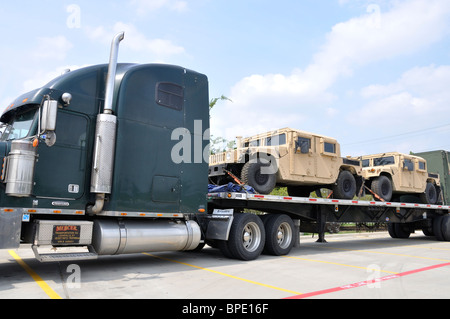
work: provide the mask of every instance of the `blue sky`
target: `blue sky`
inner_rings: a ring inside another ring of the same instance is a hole
[[[66,69],[108,62],[111,37],[120,30],[126,32],[119,54],[119,61],[144,63],[157,62],[181,65],[209,76],[211,98],[226,94],[233,102],[219,102],[212,113],[211,130],[213,135],[232,139],[237,135],[247,136],[284,127],[291,127],[337,138],[341,144],[343,155],[359,155],[389,151],[416,152],[450,148],[450,0],[253,0],[145,0],[97,1],[25,0],[5,3],[0,7],[0,23],[3,38],[0,53],[0,102],[4,108],[18,95],[43,85]]]

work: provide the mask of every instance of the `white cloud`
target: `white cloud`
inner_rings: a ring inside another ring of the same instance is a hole
[[[73,48],[73,44],[64,36],[56,36],[54,37],[41,37],[37,39],[38,43],[36,48],[33,51],[32,56],[38,60],[45,59],[64,60],[66,56],[68,51]]]
[[[450,108],[450,93],[447,87],[450,82],[450,66],[437,66],[432,65],[427,67],[416,67],[406,72],[395,82],[385,85],[371,85],[366,87],[361,90],[361,96],[369,101],[358,113],[362,117],[367,118],[372,115],[375,118],[389,115],[398,121],[401,120],[411,123],[412,119],[416,119],[417,122],[423,122],[428,120],[432,123],[444,116],[444,119]]]
[[[302,70],[296,68],[289,75],[277,74],[254,74],[239,81],[232,87],[229,97],[234,103],[227,103],[219,117],[229,114],[240,114],[233,119],[234,126],[242,131],[251,118],[253,123],[266,121],[271,126],[293,126],[301,129],[308,120],[318,123],[324,123],[317,117],[323,114],[333,118],[347,114],[336,107],[330,107],[331,102],[335,102],[338,97],[331,93],[331,88],[340,78],[349,77],[360,67],[369,64],[408,55],[427,47],[443,38],[448,32],[450,9],[450,2],[441,0],[413,0],[409,1],[392,1],[392,9],[385,12],[372,8],[360,16],[335,25],[327,35],[325,43],[314,56],[311,64]],[[396,96],[384,96],[378,101],[371,101],[368,106],[380,108],[393,107],[400,102],[403,108],[412,108],[417,114],[434,105],[428,99],[409,92],[397,92]],[[212,128],[216,135],[222,135],[230,123],[221,124],[219,120]],[[369,90],[389,90],[389,87],[377,87],[366,88],[365,94],[372,94]],[[318,127],[310,124],[314,130]],[[262,131],[270,129],[266,127]]]
[[[416,151],[415,152],[431,150],[443,147],[449,148],[448,136],[450,128],[450,120],[448,116],[450,109],[450,92],[447,87],[450,82],[450,65],[436,66],[432,65],[425,67],[416,67],[403,73],[396,81],[384,85],[380,84],[367,86],[360,90],[360,94],[363,99],[362,107],[348,115],[347,120],[359,134],[343,146],[355,149],[364,148],[370,145],[371,153],[396,150],[402,152]]]
[[[133,24],[128,24],[121,22],[117,22],[112,28],[106,29],[105,27],[101,26],[94,28],[86,28],[88,35],[91,39],[103,41],[106,43],[110,43],[115,34],[124,31],[125,33],[125,38],[127,45],[123,49],[129,49],[133,51],[144,52],[151,53],[158,57],[162,58],[168,55],[172,55],[181,54],[185,52],[184,48],[173,43],[169,40],[156,38],[152,39],[147,38],[145,34],[141,33]]]

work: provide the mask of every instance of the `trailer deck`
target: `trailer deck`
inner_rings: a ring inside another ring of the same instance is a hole
[[[294,220],[300,220],[300,231],[319,233],[319,241],[325,241],[324,236],[326,223],[331,222],[384,222],[390,225],[401,224],[406,228],[405,233],[412,233],[418,228],[431,235],[435,235],[434,228],[439,227],[437,239],[446,240],[441,233],[449,234],[449,229],[441,230],[442,217],[449,216],[450,205],[436,205],[416,203],[351,200],[316,198],[297,197],[270,195],[265,195],[242,193],[223,192],[221,193],[209,193],[208,196],[210,208],[221,209],[231,208],[238,211],[246,209],[259,211],[272,214],[287,214]],[[398,236],[391,232],[392,237],[406,238],[406,234]],[[439,226],[432,225],[439,219]]]

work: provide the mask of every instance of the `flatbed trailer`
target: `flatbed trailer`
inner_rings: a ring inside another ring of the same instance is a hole
[[[234,215],[247,211],[261,213],[261,218],[266,228],[266,241],[278,242],[279,246],[283,246],[283,241],[290,240],[294,241],[289,245],[284,244],[285,249],[279,255],[289,253],[290,248],[299,245],[299,232],[319,233],[319,242],[325,242],[325,225],[329,222],[345,223],[350,222],[380,222],[387,223],[390,237],[407,239],[416,230],[422,230],[426,236],[434,236],[439,240],[450,241],[450,206],[414,203],[354,200],[297,197],[226,192],[208,194],[208,207],[210,211],[233,211]],[[286,216],[284,220],[291,219],[294,227],[291,233],[287,230],[288,224],[280,224],[276,230],[267,229],[267,223],[263,221],[280,215]]]

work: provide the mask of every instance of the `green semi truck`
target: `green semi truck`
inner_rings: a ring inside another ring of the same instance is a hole
[[[263,250],[274,255],[288,254],[292,247],[299,243],[299,231],[319,232],[322,241],[326,222],[369,221],[386,221],[393,225],[391,236],[405,238],[416,229],[427,229],[443,240],[450,240],[450,206],[268,196],[233,192],[208,193],[209,121],[208,78],[204,75],[182,67],[162,64],[135,64],[117,63],[120,42],[125,38],[122,32],[113,38],[109,64],[91,66],[63,74],[42,87],[19,97],[8,106],[0,118],[3,125],[0,143],[0,156],[3,160],[0,188],[0,249],[13,249],[29,243],[41,262],[98,258],[100,256],[148,252],[198,250],[206,244],[220,249],[227,257],[249,260],[257,258]],[[265,214],[243,213],[244,208],[257,209]],[[42,252],[49,247],[57,248],[56,252]]]

